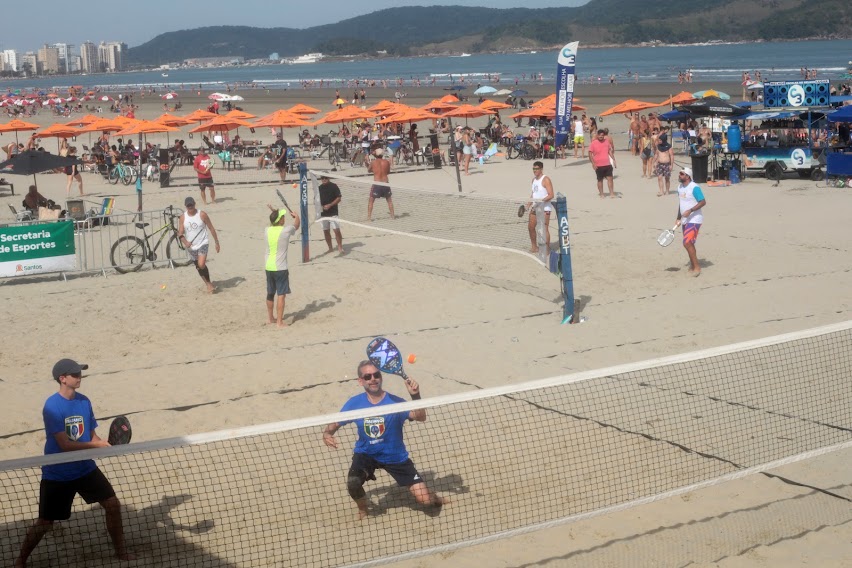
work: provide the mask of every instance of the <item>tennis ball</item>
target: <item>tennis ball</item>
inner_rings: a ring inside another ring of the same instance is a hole
[[[408,357],[408,363],[413,364],[416,362],[416,355],[414,354],[410,354]]]
[[[167,286],[164,283],[161,287],[161,290],[165,290]]]
[[[297,188],[298,186],[298,184],[297,183],[293,183],[292,186],[293,188]]]

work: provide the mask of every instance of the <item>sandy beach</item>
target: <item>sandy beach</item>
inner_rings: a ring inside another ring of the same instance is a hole
[[[40,455],[44,441],[41,412],[44,400],[57,389],[49,374],[55,360],[68,356],[92,365],[80,391],[92,399],[99,416],[132,415],[135,442],[334,413],[357,389],[353,373],[369,336],[391,335],[405,352],[418,354],[408,372],[421,382],[424,397],[505,385],[754,339],[849,320],[852,273],[847,225],[852,221],[850,192],[790,177],[777,186],[759,177],[728,187],[706,187],[706,217],[697,246],[703,267],[700,278],[689,277],[679,237],[671,247],[661,249],[654,239],[675,220],[677,196],[656,197],[657,181],[640,178],[641,162],[625,150],[627,120],[614,115],[598,125],[612,129],[617,147],[616,199],[599,199],[589,161],[570,158],[544,164],[556,190],[568,196],[576,295],[588,322],[563,327],[558,279],[521,255],[437,243],[343,226],[345,255],[327,254],[319,227],[311,228],[311,262],[302,264],[296,242],[290,248],[291,295],[287,299],[284,331],[266,325],[263,230],[268,222],[266,203],[276,203],[273,184],[219,185],[216,204],[205,208],[220,234],[222,251],[211,255],[210,272],[220,291],[207,296],[194,269],[146,268],[132,275],[76,275],[64,281],[53,275],[0,281],[6,326],[0,358],[0,388],[7,407],[0,420],[2,459]],[[634,509],[502,541],[396,564],[401,567],[714,566],[845,566],[852,557],[849,503],[806,486],[814,486],[850,498],[849,453],[838,453],[784,468],[783,475],[804,485],[797,486],[759,475]],[[531,162],[496,158],[463,180],[464,192],[522,200],[529,195]],[[593,116],[627,98],[660,101],[679,91],[678,85],[640,84],[577,86],[580,102]],[[259,116],[301,102],[329,112],[335,89],[244,91],[243,110]],[[84,174],[88,206],[97,207],[104,196],[115,195],[117,212],[135,211],[137,198],[132,187],[110,186],[98,174]],[[390,176],[407,187],[455,192],[455,171],[448,167]],[[181,205],[195,187],[164,188],[145,184],[145,210]],[[65,199],[66,175],[39,174],[39,192],[60,203]],[[8,176],[18,195],[0,194],[3,222],[14,221],[6,204],[18,207],[31,177]],[[163,112],[159,96],[135,96],[140,118],[154,118]],[[439,88],[407,89],[406,104],[419,105],[447,93]],[[685,90],[720,89],[739,101],[740,86],[694,83]],[[181,93],[182,114],[207,105],[206,97]],[[368,91],[368,105],[393,96],[394,89]],[[527,88],[535,100],[552,92],[550,85]],[[46,126],[58,121],[45,112],[31,120]],[[298,201],[297,188],[281,188],[290,203]],[[271,143],[274,134],[259,128],[256,136]],[[402,395],[402,385],[389,381],[387,390]],[[2,134],[0,145],[15,140],[14,135]],[[46,138],[42,144],[51,151],[56,141]],[[296,142],[292,128],[284,138]]]

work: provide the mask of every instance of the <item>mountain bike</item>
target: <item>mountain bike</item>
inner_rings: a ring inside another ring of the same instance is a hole
[[[117,162],[109,171],[107,178],[110,184],[115,185],[120,179],[125,186],[135,182],[138,174],[132,165],[121,163],[123,162]]]
[[[163,211],[164,224],[149,235],[145,229],[150,223],[135,223],[136,228],[142,230],[144,239],[134,235],[126,235],[115,241],[110,250],[110,261],[116,271],[122,274],[138,271],[145,262],[152,262],[157,260],[157,252],[164,241],[170,235],[165,246],[165,255],[173,266],[188,266],[192,260],[187,250],[183,246],[178,236],[178,229],[175,221],[180,218],[181,213],[175,211],[174,207],[170,206]],[[154,245],[152,243],[158,234],[159,236]]]
[[[527,139],[524,137],[517,137],[507,146],[506,159],[515,159],[522,156],[525,160],[530,160],[534,158],[536,152],[534,147],[527,143]]]

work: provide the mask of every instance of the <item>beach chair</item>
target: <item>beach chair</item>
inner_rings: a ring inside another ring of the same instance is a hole
[[[82,220],[78,220],[73,214],[71,215],[77,223],[77,228],[90,229],[97,226],[104,226],[110,224],[110,216],[114,210],[115,201],[115,197],[105,197],[102,202],[100,210],[93,208],[89,209],[85,216]]]
[[[491,143],[484,153],[479,157],[480,164],[486,163],[492,157],[498,153],[498,147],[497,143]]]
[[[16,222],[28,221],[33,220],[33,215],[31,211],[26,209],[22,211],[18,212],[12,204],[8,204],[9,207],[12,213],[16,218]]]

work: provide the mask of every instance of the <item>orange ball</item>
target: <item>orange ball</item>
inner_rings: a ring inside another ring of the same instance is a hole
[[[410,354],[408,357],[408,363],[413,364],[416,362],[416,355],[414,354]]]
[[[297,188],[298,186],[298,184],[297,183],[293,183],[292,186],[293,188]]]

